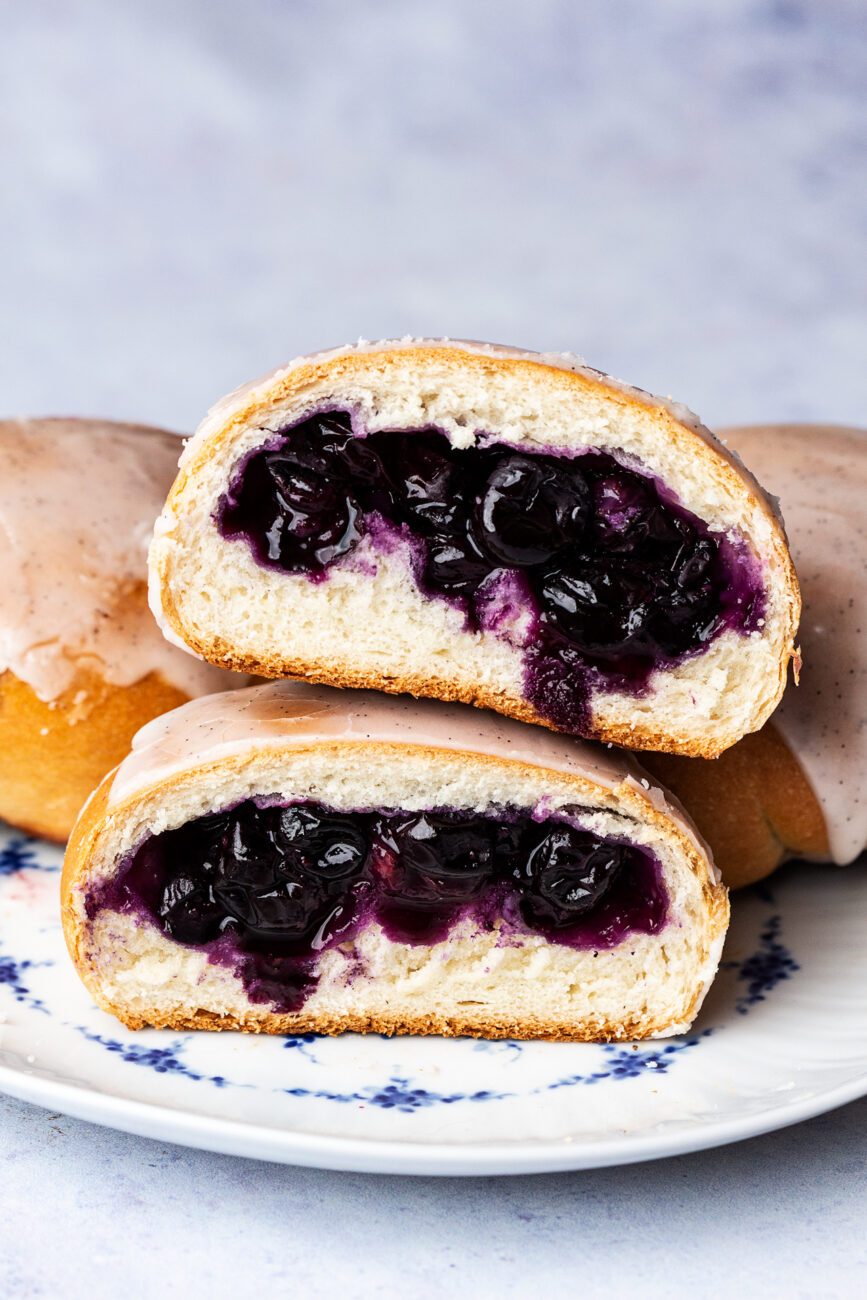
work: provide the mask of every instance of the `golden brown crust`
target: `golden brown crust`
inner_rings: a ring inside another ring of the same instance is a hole
[[[604,391],[606,400],[623,407],[639,408],[655,422],[665,439],[693,459],[701,473],[709,477],[723,496],[746,501],[765,516],[770,529],[770,557],[780,577],[783,624],[779,638],[776,682],[768,683],[768,695],[746,728],[702,736],[661,726],[625,705],[623,723],[593,721],[582,735],[629,748],[714,758],[739,740],[743,732],[761,728],[783,694],[800,614],[800,592],[785,533],[771,501],[748,470],[707,431],[700,433],[678,420],[666,406],[637,390],[624,390],[606,377],[556,368],[540,360],[480,354],[455,348],[410,345],[377,352],[356,352],[296,365],[274,378],[265,396],[257,385],[216,408],[203,441],[194,440],[166,502],[163,519],[184,517],[185,495],[213,459],[227,454],[252,421],[264,425],[288,400],[327,380],[373,372],[383,375],[411,352],[421,365],[434,362],[452,372],[471,368],[482,374],[506,368],[533,372],[534,380],[555,389],[571,385],[578,389]],[[242,655],[217,637],[205,642],[186,625],[172,589],[170,551],[155,543],[150,562],[160,590],[161,620],[202,658],[217,665],[272,678],[292,676],[323,684],[367,688],[476,704],[518,719],[558,729],[523,698],[506,692],[489,692],[470,676],[441,678],[434,675],[388,676],[373,669],[363,673],[344,660],[295,660],[281,657],[266,661]],[[225,404],[225,422],[218,423]]]
[[[72,896],[77,879],[85,873],[97,836],[103,825],[103,820],[107,811],[109,794],[115,771],[111,770],[102,780],[82,807],[69,838],[66,849],[61,876],[60,895],[61,911],[65,935],[71,956],[76,960],[77,942],[74,951],[70,941],[71,936],[79,937],[80,925],[72,913]]]
[[[824,814],[797,759],[771,722],[758,732],[749,735],[714,761],[670,755],[647,755],[642,760],[646,768],[678,797],[710,846],[727,886],[738,889],[766,877],[785,859],[801,856],[831,860]]]
[[[270,680],[290,678],[343,689],[364,689],[465,704],[492,711],[517,720],[559,731],[554,723],[542,715],[523,697],[504,691],[491,691],[471,677],[389,674],[373,669],[363,672],[344,660],[332,657],[327,660],[299,660],[288,657],[272,660],[236,654],[220,637],[205,643],[189,631],[186,643],[204,659],[219,666]],[[582,738],[613,744],[625,749],[684,755],[714,760],[730,743],[712,737],[701,739],[685,734],[679,736],[644,725],[636,728],[631,720],[620,724],[601,725],[593,719],[582,731]]]
[[[565,1022],[544,1021],[528,1018],[505,1021],[471,1016],[449,1017],[435,1016],[411,1018],[354,1015],[341,1017],[294,1014],[251,1014],[243,1017],[219,1016],[201,1010],[187,1016],[166,1016],[159,1013],[132,1015],[125,1009],[101,1002],[103,1009],[116,1016],[128,1028],[135,1030],[147,1027],[164,1028],[179,1031],[195,1030],[232,1031],[285,1035],[312,1033],[332,1036],[347,1032],[424,1036],[435,1035],[450,1037],[465,1036],[488,1039],[541,1040],[564,1042],[604,1042],[642,1039],[658,1036],[670,1026],[644,1020],[605,1021],[577,1028]],[[684,1024],[693,1018],[691,1008],[684,1018]]]
[[[10,671],[0,674],[0,818],[31,833],[60,843],[66,840],[85,800],[109,770],[116,766],[128,751],[134,734],[151,719],[186,702],[189,697],[154,672],[128,687],[109,684],[95,671],[82,671],[69,691],[50,704],[39,699],[32,688]]]
[[[657,1036],[690,1021],[705,990],[695,989],[686,1006],[663,1022],[646,1017],[618,1022],[589,1020],[579,1025],[526,1020],[488,1023],[487,1018],[473,1019],[473,1013],[415,1020],[369,1016],[324,1017],[305,1013],[275,1013],[254,1006],[242,1017],[221,1017],[194,1007],[182,1015],[135,1012],[107,1001],[101,990],[98,973],[88,950],[88,920],[81,905],[80,891],[87,888],[90,863],[106,853],[113,827],[137,817],[157,790],[174,795],[207,785],[209,779],[239,761],[230,756],[181,772],[110,805],[109,799],[114,772],[105,778],[81,813],[67,847],[61,882],[61,910],[66,943],[77,972],[97,1002],[133,1029],[148,1025],[172,1028],[238,1029],[271,1033],[310,1032],[333,1034],[347,1031],[364,1032],[465,1035],[492,1038],[546,1038],[562,1041],[594,1041]],[[725,932],[730,915],[726,888],[711,878],[705,858],[688,832],[665,814],[640,787],[624,783],[614,792],[623,807],[674,838],[700,884],[707,917],[702,950],[709,953]],[[411,758],[443,759],[444,751],[431,746],[364,741],[337,741],[326,744],[268,746],[275,764],[311,749],[333,752],[335,765],[344,757],[363,763],[365,754],[387,752],[397,762]],[[538,765],[484,754],[448,752],[448,762],[506,767],[520,775],[540,773]],[[587,777],[551,771],[551,785],[571,790],[575,799],[593,803],[604,791]]]

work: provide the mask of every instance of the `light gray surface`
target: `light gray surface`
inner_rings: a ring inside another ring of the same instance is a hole
[[[5,0],[1,3],[0,396],[5,413],[94,413],[191,427],[223,391],[294,354],[364,335],[441,333],[583,352],[592,363],[694,406],[710,424],[795,418],[866,422],[865,350],[867,11],[860,0],[608,0],[450,0],[319,3],[211,0]],[[543,1278],[554,1294],[857,1296],[864,1262],[865,1103],[740,1147],[647,1166],[577,1175],[459,1184],[294,1171],[164,1147],[0,1100],[0,1291],[4,1296],[252,1295],[269,1285],[327,1296],[435,1296],[448,1287],[477,1296],[525,1296]]]
[[[656,1163],[583,1173],[483,1180],[385,1178],[288,1168],[193,1151],[114,1133],[0,1097],[0,1204],[3,1214],[0,1290],[5,1300],[62,1294],[68,1300],[96,1297],[186,1295],[236,1299],[268,1293],[339,1300],[403,1296],[426,1300],[452,1295],[519,1300],[537,1294],[603,1300],[762,1296],[763,1300],[796,1300],[862,1296],[866,1259],[863,1186],[867,1099],[792,1129],[715,1151]]]
[[[867,403],[864,315],[867,16],[862,0],[653,0],[456,0],[298,3],[287,0],[4,1],[0,88],[9,114],[0,142],[3,187],[2,396],[8,413],[97,413],[193,427],[211,402],[236,384],[298,353],[364,336],[440,333],[582,352],[594,364],[695,407],[710,424],[789,418],[863,421]]]

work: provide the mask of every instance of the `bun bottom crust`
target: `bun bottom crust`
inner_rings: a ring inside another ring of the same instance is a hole
[[[765,878],[788,858],[805,857],[830,861],[828,834],[821,807],[801,765],[772,723],[768,723],[759,731],[747,736],[713,761],[666,754],[644,754],[642,764],[677,796],[709,844],[726,886],[739,889]]]
[[[0,675],[0,818],[29,833],[60,843],[65,842],[84,803],[108,772],[126,756],[135,733],[150,720],[188,701],[189,697],[154,672],[129,686],[112,685],[94,672],[81,672],[72,688],[55,701],[43,702],[29,685],[8,670]]]
[[[387,1036],[401,1035],[457,1037],[463,1036],[495,1040],[541,1040],[559,1042],[612,1042],[671,1036],[687,1029],[694,1017],[701,990],[685,1013],[681,1024],[651,1021],[646,1018],[577,1026],[564,1022],[526,1018],[507,1021],[488,1017],[424,1015],[416,1018],[369,1015],[331,1016],[296,1014],[251,1014],[245,1017],[221,1016],[204,1010],[182,1015],[147,1014],[131,1015],[128,1010],[101,1002],[102,1007],[132,1030],[150,1027],[179,1031],[202,1030],[292,1035],[313,1034],[335,1036],[344,1033],[375,1033]]]
[[[362,671],[343,660],[260,659],[238,654],[218,638],[207,645],[188,632],[186,642],[198,656],[216,666],[268,680],[288,679],[342,689],[375,691],[469,705],[562,734],[562,729],[538,712],[523,696],[504,691],[491,690],[469,677],[445,677],[428,674],[390,674],[375,670]],[[590,723],[582,729],[581,738],[614,745],[624,749],[712,759],[735,742],[735,738],[705,738],[677,729],[673,724],[662,730],[651,728],[644,719],[604,723],[592,717],[592,701]]]

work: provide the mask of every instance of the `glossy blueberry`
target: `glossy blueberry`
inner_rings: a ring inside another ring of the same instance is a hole
[[[260,889],[274,884],[277,878],[277,865],[279,860],[272,827],[254,805],[231,816],[218,838],[201,837],[207,852],[202,868],[218,883],[228,882]],[[199,829],[199,823],[193,823],[193,827]],[[191,844],[191,852],[195,853],[195,846]]]
[[[540,583],[544,611],[564,636],[581,648],[595,654],[625,652],[642,647],[646,628],[652,611],[656,594],[651,578],[642,566],[626,561],[619,562],[613,557],[599,559],[579,554],[568,567],[552,569]]]
[[[440,535],[465,532],[468,509],[465,501],[466,487],[447,441],[441,435],[428,433],[405,435],[382,435],[380,455],[387,466],[396,515],[424,536]]]
[[[355,818],[336,814],[324,815],[320,810],[300,803],[280,810],[277,834],[277,841],[286,858],[298,869],[325,881],[338,881],[358,873],[364,865],[369,846],[368,837]]]
[[[239,482],[223,501],[220,511],[220,527],[226,535],[248,537],[259,560],[292,572],[320,572],[354,548],[361,535],[360,507],[342,472],[348,449],[355,444],[347,417],[337,412],[306,422],[287,445],[258,452],[248,459]]]
[[[435,593],[472,597],[491,570],[490,560],[481,551],[471,530],[467,527],[462,536],[434,536],[429,540],[423,572],[423,585]]]
[[[205,882],[198,873],[177,875],[167,883],[157,906],[157,911],[167,933],[181,943],[200,944],[207,943],[218,937],[225,919],[224,907],[214,898],[210,885]]]
[[[496,827],[491,820],[450,814],[424,812],[376,818],[371,831],[379,849],[375,858],[376,875],[386,893],[404,898],[438,902],[461,903],[478,897],[493,876],[495,867]]]
[[[483,550],[498,563],[522,569],[546,562],[566,546],[576,544],[582,538],[590,509],[590,491],[580,471],[572,462],[555,463],[549,458],[513,455],[499,457],[488,478],[476,508],[477,533]]]
[[[361,876],[369,848],[364,823],[333,813],[325,815],[313,804],[261,809],[249,801],[228,813],[205,817],[146,843],[131,870],[138,890],[173,938],[186,943],[207,944],[228,929],[253,942],[276,938],[286,942],[313,941],[326,925],[338,921],[351,887]]]
[[[590,833],[564,824],[551,829],[539,840],[516,873],[524,886],[524,896],[521,905],[523,915],[531,923],[557,928],[573,925],[599,905],[629,855],[628,849],[618,843],[602,841]]]
[[[215,892],[228,917],[237,922],[245,935],[257,939],[299,940],[311,934],[325,918],[323,911],[328,901],[328,895],[309,880],[287,878],[285,874],[278,882],[271,886],[257,890],[237,884],[226,884],[218,887]]]
[[[323,569],[352,549],[360,537],[359,506],[353,495],[332,480],[305,468],[284,457],[273,456],[263,463],[264,473],[271,479],[270,490],[274,505],[273,517],[264,534],[267,545],[267,558],[288,570]]]
[[[652,552],[659,546],[679,546],[681,538],[676,519],[660,501],[653,484],[634,473],[618,468],[603,473],[593,482],[593,529],[597,546],[605,552],[635,556]]]

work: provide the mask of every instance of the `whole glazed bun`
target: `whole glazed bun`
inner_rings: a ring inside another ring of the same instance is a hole
[[[56,418],[0,420],[0,817],[32,833],[61,842],[68,837],[78,811],[102,778],[128,751],[133,735],[149,720],[197,696],[232,686],[233,675],[190,658],[165,642],[148,611],[146,596],[146,550],[151,529],[175,474],[182,443],[178,436],[152,427],[85,419]]]
[[[867,848],[867,798],[863,779],[867,763],[867,639],[864,635],[864,592],[867,569],[867,431],[839,426],[802,424],[735,428],[726,432],[727,440],[779,495],[802,588],[804,609],[799,635],[803,660],[798,686],[791,686],[770,722],[757,734],[748,736],[714,762],[664,755],[644,755],[644,764],[679,797],[710,844],[728,886],[745,886],[766,876],[788,858],[803,858],[845,864]]]
[[[566,354],[542,354],[462,341],[403,339],[348,347],[299,359],[218,403],[188,443],[150,551],[151,604],[167,638],[209,661],[260,674],[472,703],[529,722],[635,749],[715,756],[766,721],[783,692],[801,605],[781,520],[753,476],[687,409],[619,383]],[[320,545],[318,571],[283,555],[288,547]],[[511,512],[511,539],[484,512]],[[528,518],[537,532],[529,547],[520,536]]]

